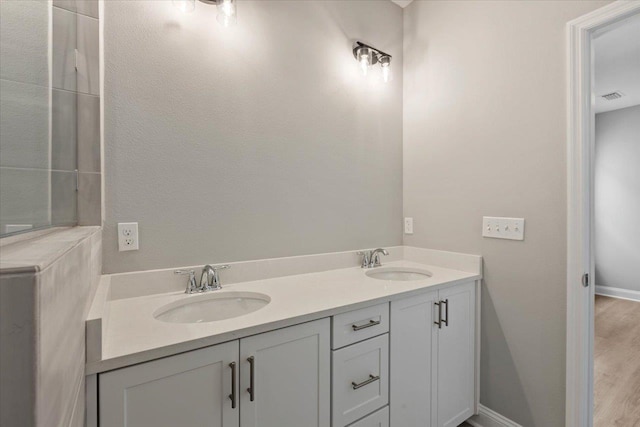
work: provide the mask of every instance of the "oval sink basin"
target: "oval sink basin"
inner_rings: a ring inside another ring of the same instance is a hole
[[[423,280],[432,276],[432,273],[428,271],[419,269],[402,267],[390,267],[386,268],[379,268],[368,270],[365,274],[369,277],[380,280],[395,281],[408,281]]]
[[[224,320],[241,316],[257,311],[266,306],[271,300],[269,296],[260,293],[248,292],[224,292],[220,293],[212,293],[184,299],[166,305],[158,309],[153,315],[156,319],[164,322],[179,323],[203,323]]]

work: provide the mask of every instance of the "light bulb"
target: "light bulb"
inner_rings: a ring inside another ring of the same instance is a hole
[[[390,65],[382,65],[382,73],[383,81],[386,83],[388,83],[391,79]]]
[[[368,57],[365,55],[361,57],[360,62],[360,66],[362,74],[366,76],[368,73],[369,66],[368,61]]]
[[[357,58],[361,71],[364,76],[367,76],[368,71],[372,64],[372,51],[368,48],[363,47],[357,50]]]
[[[217,5],[218,14],[217,17],[218,22],[222,24],[223,26],[228,27],[236,24],[237,20],[237,13],[235,0],[218,0]]]
[[[391,58],[388,56],[384,56],[380,58],[380,63],[382,71],[382,77],[384,82],[387,83],[391,80],[391,71],[390,64]]]
[[[180,10],[180,11],[184,13],[188,13],[192,12],[195,8],[195,0],[172,0],[172,2],[173,6]]]

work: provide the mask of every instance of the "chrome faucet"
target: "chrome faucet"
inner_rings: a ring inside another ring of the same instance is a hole
[[[175,274],[184,275],[189,275],[187,286],[185,292],[187,294],[192,294],[198,292],[205,292],[222,289],[218,271],[224,269],[230,268],[230,265],[212,266],[208,264],[203,268],[199,286],[197,285],[194,270],[178,270],[174,271]]]
[[[384,254],[383,255],[388,257],[389,253],[386,249],[381,248],[377,248],[379,249],[376,249],[371,252],[370,261],[370,268],[379,267],[382,265],[380,259],[380,254]]]
[[[201,277],[199,292],[205,292],[214,290],[218,290],[222,289],[218,271],[224,269],[228,269],[231,267],[228,265],[212,266],[208,264],[203,269]]]
[[[361,268],[373,268],[382,266],[380,259],[380,253],[386,256],[389,255],[387,249],[380,248],[370,251],[365,251],[357,252],[357,254],[362,256]]]

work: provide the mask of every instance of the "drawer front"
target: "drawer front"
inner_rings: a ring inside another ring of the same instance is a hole
[[[332,427],[343,427],[379,409],[388,404],[389,396],[389,338],[388,333],[332,352],[332,359],[333,364],[332,381]]]
[[[389,408],[387,406],[357,422],[348,427],[389,427],[390,423],[389,412]]]
[[[378,305],[333,316],[332,321],[332,348],[337,349],[379,335],[383,334],[389,331],[389,303],[384,303]]]

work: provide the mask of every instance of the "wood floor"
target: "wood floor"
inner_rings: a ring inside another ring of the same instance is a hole
[[[640,302],[601,296],[597,295],[595,302],[595,341],[594,362],[595,366],[594,427],[640,427]]]

